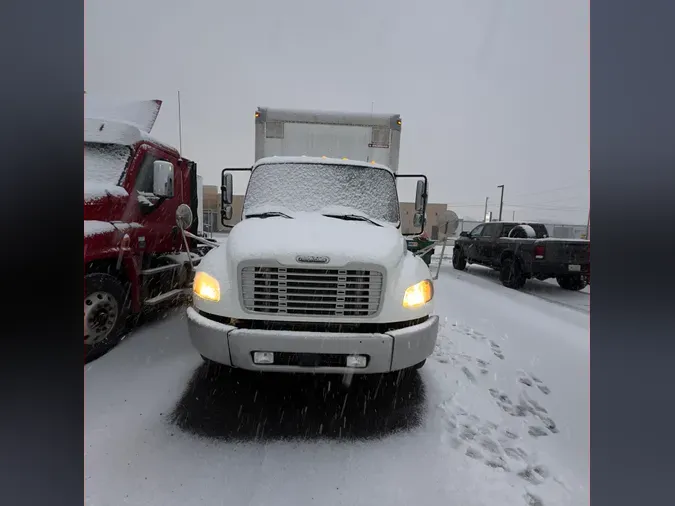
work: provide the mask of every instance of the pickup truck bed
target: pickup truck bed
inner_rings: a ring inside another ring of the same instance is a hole
[[[532,223],[524,224],[512,222],[492,222],[479,225],[468,233],[463,232],[455,242],[453,253],[453,266],[459,270],[464,270],[467,264],[478,264],[490,267],[500,271],[500,279],[504,286],[517,289],[522,288],[528,279],[533,278],[543,280],[554,277],[562,288],[570,290],[580,290],[590,283],[590,241],[578,239],[567,239],[549,238],[544,225]],[[508,237],[512,231],[517,233],[511,234],[521,237]]]

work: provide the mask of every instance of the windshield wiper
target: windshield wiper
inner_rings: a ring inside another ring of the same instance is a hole
[[[294,219],[292,217],[282,212],[276,211],[269,211],[267,212],[248,214],[247,213],[246,218],[260,218],[262,219],[272,217],[282,217],[290,219]]]
[[[348,221],[363,221],[368,222],[378,227],[382,227],[382,225],[378,223],[371,219],[364,216],[353,214],[323,214],[323,216],[340,219]]]

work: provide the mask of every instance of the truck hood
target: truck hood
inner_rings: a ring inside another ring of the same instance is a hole
[[[132,214],[132,209],[130,208],[131,200],[129,196],[123,188],[113,186],[110,188],[111,192],[100,191],[100,188],[94,184],[94,188],[89,188],[85,182],[84,197],[84,220],[90,220],[113,221],[127,221]]]
[[[227,257],[236,264],[243,261],[254,260],[277,261],[285,265],[312,265],[296,261],[298,256],[319,256],[328,257],[329,261],[319,265],[337,267],[353,262],[374,264],[389,268],[396,266],[402,259],[406,251],[406,243],[399,230],[391,226],[376,226],[367,222],[349,221],[326,217],[316,213],[296,213],[293,219],[278,217],[245,219],[233,228],[226,243]]]

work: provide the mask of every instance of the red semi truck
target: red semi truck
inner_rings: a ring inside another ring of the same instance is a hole
[[[194,267],[211,246],[200,231],[199,203],[201,186],[197,173],[196,163],[183,157],[176,149],[152,138],[150,133],[161,107],[161,100],[111,104],[85,96],[84,169],[84,329],[85,359],[89,360],[104,353],[118,343],[131,316],[138,315],[145,309],[157,306],[190,293]]]

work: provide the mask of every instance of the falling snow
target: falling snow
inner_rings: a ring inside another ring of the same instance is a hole
[[[442,322],[436,350],[419,373],[353,378],[346,385],[340,377],[269,375],[224,370],[204,364],[189,342],[184,308],[133,331],[119,346],[86,368],[85,439],[85,485],[86,505],[139,504],[150,506],[205,504],[291,505],[458,504],[465,506],[589,505],[589,370],[588,315],[585,303],[571,304],[568,293],[549,285],[546,297],[505,289],[488,270],[474,269],[459,273],[443,266],[436,288],[436,310]],[[578,292],[573,296],[588,299],[588,293]]]

